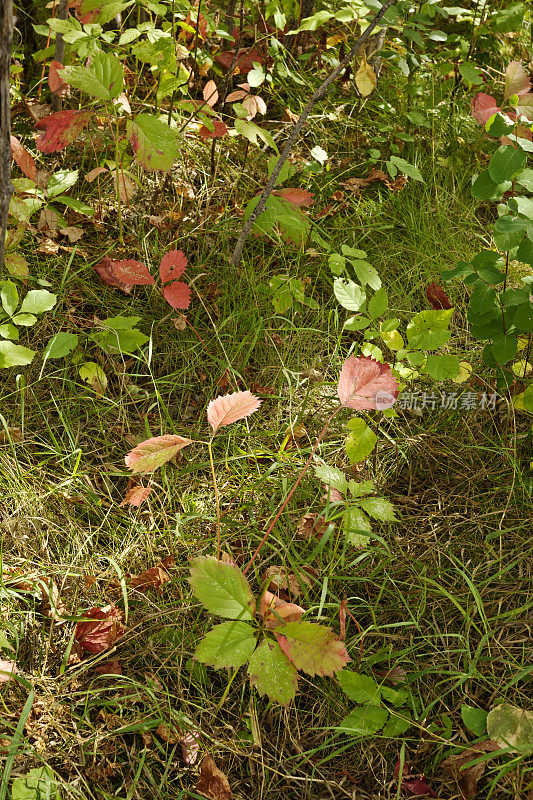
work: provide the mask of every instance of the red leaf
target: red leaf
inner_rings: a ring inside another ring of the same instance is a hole
[[[191,443],[189,439],[176,435],[169,434],[157,437],[153,437],[137,445],[125,458],[126,465],[132,470],[133,474],[145,474],[153,472],[159,467],[171,459],[184,447]]]
[[[113,645],[117,639],[123,635],[124,630],[120,624],[122,620],[122,613],[116,606],[110,605],[103,608],[95,607],[84,613],[84,618],[89,618],[79,622],[76,627],[74,638],[84,651],[94,654],[102,652]]]
[[[296,188],[286,188],[277,190],[272,193],[281,197],[298,207],[310,207],[314,201],[314,194],[307,191],[307,190]]]
[[[101,174],[109,172],[109,170],[105,167],[96,167],[85,175],[85,179],[89,182],[94,181],[96,177],[97,177]]]
[[[218,138],[223,136],[228,133],[228,129],[224,122],[218,119],[211,120],[215,130],[210,130],[204,125],[199,129],[198,133],[200,137],[204,139],[213,138]]]
[[[247,48],[239,49],[237,59],[234,68],[234,73],[242,74],[246,74],[253,69],[253,63],[257,62],[263,65],[265,60],[264,55],[263,57],[255,47],[251,49]],[[235,55],[235,50],[229,50],[220,53],[215,56],[215,61],[227,70],[229,70]]]
[[[182,282],[175,282],[167,287],[163,288],[163,294],[168,303],[175,309],[187,309],[190,304],[190,289],[188,285]]]
[[[496,101],[493,97],[483,93],[479,93],[471,100],[471,115],[477,120],[479,124],[484,125],[494,113],[501,112],[501,108],[496,105]]]
[[[53,59],[50,65],[48,80],[49,86],[52,92],[62,98],[68,91],[68,84],[63,81],[60,74],[64,67],[59,61]]]
[[[209,403],[207,410],[207,415],[208,421],[212,427],[215,434],[219,429],[254,413],[261,406],[261,401],[247,390],[242,392],[237,392],[219,397]]]
[[[11,156],[26,177],[32,180],[36,180],[37,170],[36,164],[30,153],[26,150],[15,136],[11,135],[10,137],[11,147]]]
[[[392,406],[398,392],[398,384],[391,371],[389,365],[381,363],[370,357],[359,357],[351,356],[345,362],[340,374],[337,391],[342,406],[357,410],[384,409]]]
[[[92,112],[79,112],[68,110],[54,113],[44,118],[37,123],[36,128],[46,130],[36,141],[36,146],[41,152],[48,153],[56,152],[63,149],[73,142],[89,122],[93,115]]]
[[[426,782],[423,774],[411,774],[408,766],[404,764],[402,772],[401,785],[401,789],[410,796],[419,797],[425,796],[434,798],[438,797],[434,791]],[[399,758],[394,769],[394,777],[398,782],[399,776],[399,772],[400,762]]]
[[[127,491],[125,496],[120,504],[120,508],[127,505],[138,508],[148,497],[152,491],[151,487],[135,486]]]
[[[160,275],[163,286],[163,294],[168,303],[175,309],[187,309],[190,304],[190,289],[188,285],[177,280],[182,275],[185,270],[187,263],[186,257],[182,251],[173,250],[164,255],[160,264]]]
[[[132,286],[139,285],[154,285],[155,281],[148,271],[147,267],[143,263],[134,260],[114,261],[106,256],[101,262],[93,267],[101,279],[106,285],[119,288],[126,294],[130,294]]]
[[[218,89],[214,80],[209,80],[205,86],[203,90],[203,97],[206,103],[212,108],[218,101],[219,97]]]
[[[438,310],[450,309],[452,306],[448,297],[443,289],[435,282],[433,282],[426,287],[426,296],[429,303],[433,309]]]
[[[121,675],[123,674],[121,665],[119,659],[115,659],[108,662],[101,664],[95,668],[95,673],[102,675]]]

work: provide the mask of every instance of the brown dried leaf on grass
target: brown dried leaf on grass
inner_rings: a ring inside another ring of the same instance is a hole
[[[490,753],[501,748],[495,741],[487,740],[473,745],[459,754],[451,756],[443,762],[442,766],[452,778],[456,781],[461,797],[465,800],[471,800],[477,792],[477,785],[478,781],[485,771],[487,760],[484,760],[465,768],[465,765],[477,759],[483,753]]]
[[[67,611],[65,606],[61,600],[57,587],[52,579],[40,581],[41,600],[40,611],[44,616],[56,622],[63,621]]]
[[[232,800],[233,796],[228,779],[224,773],[218,768],[212,758],[206,753],[202,762],[200,772],[200,778],[195,788],[195,791],[209,800]]]
[[[324,532],[327,526],[327,522],[325,518],[315,513],[307,512],[309,513],[304,514],[298,523],[296,533],[308,539],[312,538],[316,538],[320,539]]]
[[[123,673],[120,661],[117,658],[99,665],[95,669],[95,673],[101,675],[122,675]]]
[[[123,634],[125,629],[121,626],[122,618],[122,613],[114,604],[103,607],[94,607],[83,614],[84,619],[77,623],[74,638],[83,651],[95,654],[102,652],[113,645]]]
[[[262,578],[262,582],[265,588],[277,595],[284,600],[289,601],[293,598],[298,598],[302,593],[301,584],[311,587],[317,574],[315,570],[311,567],[304,565],[298,576],[287,571],[284,567],[278,566],[268,567],[264,572]]]
[[[170,577],[166,571],[160,566],[155,566],[145,571],[138,576],[131,578],[128,583],[130,587],[141,592],[146,592],[150,590],[162,591],[164,584],[170,581]]]
[[[264,619],[267,630],[272,630],[279,626],[286,623],[299,621],[305,612],[305,609],[295,604],[283,600],[269,591],[265,591],[261,599],[259,612]]]

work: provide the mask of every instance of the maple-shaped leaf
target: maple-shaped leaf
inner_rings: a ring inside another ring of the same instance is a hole
[[[336,671],[341,670],[351,660],[344,644],[334,633],[330,628],[312,622],[292,622],[276,629],[275,634],[280,646],[295,667],[311,675],[331,675]]]
[[[10,137],[11,149],[11,156],[26,177],[32,180],[36,180],[37,171],[37,167],[34,159],[15,136],[11,135]]]
[[[232,800],[233,796],[227,776],[218,768],[212,758],[207,753],[203,758],[200,770],[200,778],[195,787],[195,793],[203,796],[211,800]]]
[[[212,119],[211,122],[213,126],[213,130],[210,130],[206,125],[202,125],[198,132],[199,136],[204,139],[213,138],[219,138],[229,133],[229,131],[227,127],[223,121],[218,119]]]
[[[342,406],[357,410],[383,409],[387,407],[391,407],[398,393],[398,384],[391,371],[390,366],[377,361],[370,357],[359,357],[351,356],[345,361],[340,374],[337,391]]]
[[[255,396],[250,391],[246,391],[238,392],[221,396],[210,402],[207,409],[207,416],[209,424],[212,426],[214,435],[221,428],[250,415],[259,409],[262,401]]]
[[[109,286],[119,288],[127,294],[131,292],[132,287],[138,285],[154,285],[155,281],[149,272],[145,264],[132,259],[120,261],[115,261],[106,256],[101,262],[94,267],[101,280]]]
[[[294,699],[297,690],[298,676],[295,666],[291,663],[277,643],[270,640],[265,639],[254,652],[249,660],[248,671],[250,681],[261,695],[266,695],[271,699],[283,705],[288,705],[290,701]]]
[[[496,101],[493,97],[483,93],[479,93],[471,100],[471,114],[476,120],[480,124],[484,126],[488,120],[496,113],[501,112],[501,108],[497,106]]]
[[[195,659],[216,669],[229,668],[237,669],[246,663],[254,651],[257,643],[255,638],[256,630],[246,623],[238,621],[229,621],[217,625],[199,642],[194,655]]]
[[[431,282],[426,289],[426,297],[433,309],[437,310],[448,309],[452,308],[449,298],[441,286],[440,286],[435,282]]]
[[[179,309],[187,309],[190,304],[190,287],[185,283],[178,280],[186,269],[187,260],[182,250],[174,250],[165,254],[162,258],[160,264],[160,276],[163,286],[163,294],[168,303],[174,308]]]
[[[6,682],[10,681],[13,674],[19,674],[20,672],[15,662],[11,660],[7,659],[0,659],[0,684]]]
[[[138,508],[148,497],[152,491],[151,487],[135,486],[127,491],[126,494],[120,504],[120,508],[127,505]]]
[[[125,460],[126,465],[131,469],[133,474],[147,474],[153,472],[165,463],[170,460],[184,447],[192,443],[192,440],[178,435],[168,434],[163,436],[153,437],[144,441],[138,445],[126,455]]]
[[[74,639],[84,651],[94,654],[102,652],[113,645],[117,639],[123,635],[124,631],[121,625],[122,613],[117,607],[112,604],[103,608],[95,607],[84,613],[84,619],[78,623],[75,630]]]
[[[209,80],[204,87],[202,92],[204,100],[210,107],[214,107],[218,101],[219,97],[218,89],[214,80]]]
[[[285,188],[274,191],[273,194],[277,195],[288,201],[298,207],[310,207],[314,201],[314,194],[304,189],[296,188]]]
[[[241,570],[235,565],[228,562],[219,561],[211,556],[197,556],[192,562],[189,581],[195,595],[206,607],[213,614],[229,619],[251,620],[255,612],[255,601],[249,585]]]
[[[264,618],[267,629],[272,630],[281,625],[300,620],[306,609],[293,603],[287,602],[276,595],[269,591],[265,591],[261,599],[259,613]]]
[[[36,144],[37,149],[45,153],[50,153],[59,151],[63,149],[73,142],[87,125],[93,116],[92,112],[80,112],[69,110],[54,113],[40,120],[36,126],[39,129],[44,129],[44,133],[37,139]]]
[[[508,65],[505,72],[505,80],[504,101],[516,94],[520,96],[527,94],[531,87],[531,82],[529,76],[521,62],[517,61],[511,61]]]
[[[61,72],[64,68],[63,64],[57,60],[53,59],[50,64],[48,80],[50,90],[59,97],[63,97],[68,91],[68,84],[61,78]]]

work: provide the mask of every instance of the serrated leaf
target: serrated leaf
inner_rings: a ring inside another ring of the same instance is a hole
[[[139,114],[132,120],[127,122],[127,135],[130,140],[138,162],[148,171],[159,170],[169,173],[178,155],[178,137],[176,131],[153,115],[147,114]]]
[[[189,581],[195,595],[211,613],[230,619],[251,620],[255,612],[255,600],[248,583],[241,571],[234,565],[227,562],[221,562],[210,556],[199,556],[192,560],[191,571]]]
[[[32,362],[36,352],[28,348],[18,345],[13,344],[11,341],[0,341],[0,368],[5,368],[30,364]]]
[[[371,532],[371,524],[369,519],[359,507],[350,507],[345,510],[342,518],[343,530],[347,541],[355,547],[367,547],[371,538],[367,534]]]
[[[489,738],[494,741],[502,748],[510,747],[511,751],[520,753],[533,751],[533,711],[527,710],[508,704],[502,704],[497,706],[488,713],[487,720],[487,730]]]
[[[93,267],[104,283],[110,286],[117,286],[125,290],[129,287],[140,285],[154,285],[155,281],[153,277],[149,272],[145,264],[132,259],[126,260],[113,260],[106,256],[101,262]]]
[[[40,314],[52,309],[55,305],[58,297],[44,288],[39,290],[32,290],[27,293],[22,303],[20,313]]]
[[[409,712],[406,711],[402,712],[402,716],[397,715],[391,710],[390,716],[382,731],[382,736],[396,739],[408,730],[413,725],[413,721],[409,717]]]
[[[276,642],[265,639],[259,646],[252,655],[249,662],[248,671],[251,683],[261,695],[266,695],[271,699],[283,705],[287,705],[295,697],[298,680],[297,670],[289,660]]]
[[[187,260],[183,251],[173,250],[165,254],[162,258],[160,264],[160,277],[163,284],[163,294],[168,303],[174,308],[179,309],[187,309],[190,304],[190,287],[185,283],[178,280],[186,269]]]
[[[388,710],[382,707],[371,705],[364,706],[355,708],[336,728],[337,731],[360,737],[375,734],[384,726],[389,716]]]
[[[345,669],[337,676],[342,690],[353,701],[361,704],[370,702],[376,705],[380,703],[381,695],[377,682],[373,678]]]
[[[408,176],[420,182],[424,182],[422,175],[418,169],[418,168],[401,158],[393,155],[390,158],[390,162],[396,166],[399,171]]]
[[[360,481],[356,481],[352,479],[349,481],[348,488],[350,493],[352,497],[357,498],[361,497],[368,494],[373,493],[375,490],[374,482],[372,480]]]
[[[348,458],[352,464],[364,461],[373,450],[377,442],[377,437],[370,427],[363,419],[357,418],[351,421],[350,429],[351,433],[348,437],[345,444]]]
[[[247,390],[242,392],[237,392],[219,397],[209,403],[207,410],[208,423],[212,426],[214,435],[221,427],[226,426],[244,418],[250,415],[259,409],[261,402],[257,397]]]
[[[154,437],[144,441],[131,450],[125,457],[126,466],[131,469],[133,474],[146,474],[151,473],[170,460],[184,447],[193,442],[189,439],[178,435],[167,434],[162,436]]]
[[[44,118],[37,123],[36,128],[46,130],[36,142],[37,149],[45,153],[50,153],[62,150],[76,139],[89,122],[93,116],[92,112],[80,112],[68,110],[54,113]]]
[[[341,278],[336,278],[334,282],[334,293],[337,300],[342,307],[350,311],[359,311],[365,305],[366,299],[366,295],[362,288],[352,281],[346,281]]]
[[[378,521],[388,522],[396,521],[395,510],[393,504],[384,498],[364,498],[359,501],[359,505],[363,510],[366,513]]]
[[[327,485],[345,495],[347,492],[347,480],[345,475],[340,469],[323,464],[325,465],[315,465],[314,469],[316,477]]]
[[[425,364],[421,370],[421,373],[430,375],[434,380],[441,381],[450,379],[455,380],[461,371],[461,367],[459,361],[456,356],[448,355],[441,355],[429,354]]]
[[[237,669],[246,663],[256,648],[255,630],[248,624],[237,621],[231,621],[216,625],[199,643],[194,654],[195,659],[216,669],[229,668]]]
[[[513,95],[519,95],[526,94],[529,90],[531,86],[531,82],[529,77],[521,62],[517,61],[511,61],[508,65],[505,72],[505,80],[504,101]]]
[[[124,78],[123,73],[123,66],[120,60],[111,53],[98,52],[92,58],[90,66],[86,67],[74,66],[65,66],[61,72],[61,79],[69,85],[82,90],[95,97],[105,102],[117,98],[123,89]]]
[[[360,357],[350,356],[345,362],[340,373],[337,391],[342,406],[357,410],[383,409],[392,406],[398,392],[398,384],[387,364],[383,364],[370,357]]]
[[[311,675],[331,675],[345,666],[350,660],[344,644],[334,633],[330,628],[310,622],[292,622],[276,628],[276,636],[281,648],[296,668],[302,670]]]
[[[242,119],[235,119],[234,126],[236,131],[254,145],[259,145],[258,138],[262,140],[266,144],[271,147],[277,152],[279,151],[275,141],[270,133],[266,130],[260,127],[251,121],[249,121]]]

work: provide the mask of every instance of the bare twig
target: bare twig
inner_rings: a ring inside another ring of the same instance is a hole
[[[245,242],[257,217],[263,212],[270,194],[275,187],[277,179],[286,160],[300,132],[304,126],[309,115],[317,103],[325,97],[331,85],[342,72],[358,51],[361,46],[368,38],[395,0],[387,0],[346,56],[321,84],[310,99],[294,126],[255,208],[248,219],[236,243],[231,260],[231,264],[234,268],[240,263]]]
[[[13,191],[10,174],[11,160],[10,129],[10,76],[11,48],[14,22],[12,0],[0,0],[0,269],[2,268],[4,259],[8,212],[11,196]]]
[[[65,54],[65,42],[62,33],[58,32],[56,35],[55,44],[54,59],[63,65]],[[68,4],[67,0],[60,0],[57,19],[62,20],[66,20],[68,15]],[[60,94],[52,94],[51,109],[54,113],[60,111],[62,106],[62,100]]]

